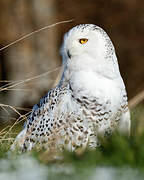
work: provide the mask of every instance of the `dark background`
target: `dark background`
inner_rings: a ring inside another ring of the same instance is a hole
[[[61,59],[59,55],[59,50],[64,33],[75,25],[82,23],[93,23],[105,29],[114,43],[119,62],[121,73],[127,88],[129,100],[142,90],[144,89],[144,8],[144,0],[71,0],[44,0],[40,1],[34,0],[0,0],[0,48],[12,42],[22,36],[33,31],[45,26],[56,22],[70,19],[74,19],[74,21],[70,23],[66,23],[41,32],[30,37],[0,52],[0,87],[8,84],[2,80],[17,81],[33,77],[53,69],[61,64]],[[55,85],[57,77],[60,72],[56,71],[40,78],[24,83],[9,90],[0,89],[0,103],[21,107],[32,107],[39,99],[42,96],[51,88]],[[0,113],[1,115],[0,121],[9,119],[8,113],[2,107]],[[3,116],[7,114],[7,119]]]

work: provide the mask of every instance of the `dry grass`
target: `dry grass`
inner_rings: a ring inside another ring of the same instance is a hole
[[[35,34],[40,32],[41,31],[48,29],[49,29],[56,26],[60,24],[68,23],[73,21],[73,19],[69,20],[67,20],[58,22],[51,25],[46,26],[32,32],[23,36],[20,38],[19,38],[11,43],[1,48],[0,47],[0,51],[1,51],[17,43],[18,43],[23,40],[30,37],[31,36]]]
[[[144,90],[140,92],[135,96],[131,99],[129,101],[129,108],[132,109],[134,108],[144,100]]]

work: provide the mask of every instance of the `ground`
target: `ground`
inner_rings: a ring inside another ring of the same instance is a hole
[[[7,179],[11,178],[11,180],[21,179],[25,179],[29,180],[34,179],[53,179],[92,179],[107,180],[120,179],[124,180],[131,179],[135,179],[140,180],[144,178],[144,135],[143,124],[144,116],[143,105],[140,105],[131,111],[132,121],[132,125],[131,136],[128,138],[120,135],[116,133],[110,138],[106,141],[102,141],[102,147],[92,151],[88,150],[84,152],[80,150],[74,153],[66,152],[60,153],[56,152],[48,152],[43,150],[35,149],[31,152],[20,154],[17,152],[12,153],[8,150],[12,142],[12,138],[20,131],[21,123],[14,125],[12,129],[8,131],[11,126],[6,129],[1,130],[0,143],[0,179]]]

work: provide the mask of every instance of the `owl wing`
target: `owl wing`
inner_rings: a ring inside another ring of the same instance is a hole
[[[130,111],[128,107],[128,103],[127,96],[125,88],[122,90],[122,102],[121,104],[122,114],[120,118],[120,122],[118,128],[119,132],[125,135],[129,136],[130,134],[131,121],[130,118]]]
[[[24,128],[18,135],[15,140],[12,146],[11,145],[11,150],[15,150],[16,148],[24,150],[24,149],[31,150],[34,145],[36,142],[36,141],[40,139],[40,136],[44,135],[44,133],[51,133],[51,129],[49,128],[53,128],[53,122],[55,118],[54,116],[56,115],[54,112],[57,106],[59,106],[64,101],[64,97],[67,95],[68,91],[68,87],[63,87],[57,86],[57,87],[49,91],[46,96],[45,96],[41,99],[40,100],[38,104],[34,105],[34,106],[30,115],[28,118]],[[26,140],[28,140],[27,143],[26,142],[25,144]]]
[[[130,130],[131,124],[130,117],[130,113],[129,109],[126,111],[124,111],[121,117],[119,127],[119,131],[123,134],[129,136],[130,136]]]

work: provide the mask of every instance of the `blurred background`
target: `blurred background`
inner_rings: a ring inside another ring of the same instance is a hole
[[[74,21],[70,23],[65,23],[40,32],[24,40],[1,51],[0,52],[0,122],[7,122],[12,120],[11,112],[15,112],[9,107],[12,106],[19,110],[23,114],[36,103],[40,100],[38,99],[43,96],[49,89],[53,87],[58,80],[59,71],[55,71],[32,80],[22,83],[17,86],[7,87],[16,83],[42,74],[53,70],[57,67],[61,65],[61,58],[59,54],[59,51],[64,33],[74,26],[81,23],[93,23],[101,27],[106,30],[114,44],[118,58],[122,76],[126,85],[129,99],[130,99],[136,95],[144,89],[144,7],[144,0],[83,0],[45,0],[41,1],[31,0],[0,0],[0,48],[14,41],[22,36],[40,28],[60,21],[74,19]]]

